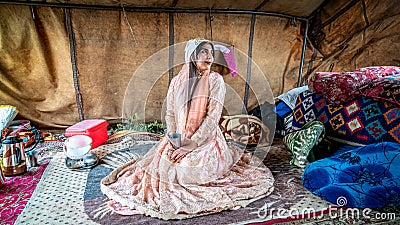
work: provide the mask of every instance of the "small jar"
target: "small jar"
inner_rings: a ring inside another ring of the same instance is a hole
[[[5,178],[1,168],[0,169],[0,187],[2,187],[5,183]]]

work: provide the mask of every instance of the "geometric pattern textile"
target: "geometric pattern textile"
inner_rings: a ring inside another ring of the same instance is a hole
[[[328,104],[325,100],[322,95],[316,94],[309,91],[305,91],[298,95],[297,101],[294,111],[294,118],[292,124],[292,130],[299,130],[307,123],[314,120],[319,120],[324,124],[326,131],[326,136],[340,142],[352,145],[365,145],[382,142],[395,142],[400,143],[400,107],[390,102],[384,101],[377,101],[371,98],[364,97],[360,97],[342,104]]]

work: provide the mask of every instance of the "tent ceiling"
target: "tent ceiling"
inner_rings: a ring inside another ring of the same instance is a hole
[[[245,0],[190,0],[192,1],[186,0],[63,0],[49,0],[45,1],[41,0],[26,0],[24,1],[0,1],[1,3],[10,2],[21,4],[25,3],[34,4],[48,4],[57,5],[73,4],[87,6],[116,7],[121,7],[122,4],[126,7],[164,8],[189,9],[203,9],[226,10],[236,10],[257,11],[262,12],[277,13],[295,17],[306,18],[312,14],[325,0],[251,0],[253,1]]]

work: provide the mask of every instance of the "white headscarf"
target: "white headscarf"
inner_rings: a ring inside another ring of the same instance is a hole
[[[185,50],[185,62],[187,63],[191,61],[190,58],[190,57],[195,50],[201,43],[206,42],[210,42],[211,44],[211,41],[204,39],[197,38],[195,39],[189,40],[186,45]]]

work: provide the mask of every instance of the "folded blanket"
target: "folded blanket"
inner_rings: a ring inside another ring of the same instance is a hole
[[[384,77],[378,78],[370,82],[359,87],[354,93],[354,95],[359,96],[371,97],[377,100],[385,100],[400,106],[400,73],[398,74],[392,75]]]
[[[310,163],[306,168],[303,174],[303,183],[306,189],[325,200],[337,205],[355,208],[380,208],[386,206],[396,206],[400,205],[400,151],[400,144],[389,142],[384,142],[377,144],[373,144],[351,150],[344,153]]]
[[[315,93],[321,94],[325,98],[328,103],[341,104],[352,100],[358,95],[355,95],[360,87],[368,84],[372,81],[376,79],[381,78],[392,75],[400,74],[400,67],[392,66],[380,66],[378,67],[367,67],[358,69],[353,71],[345,72],[316,72],[314,76],[311,77],[308,84],[309,90]]]

